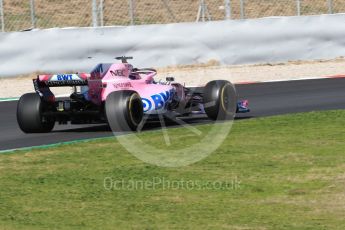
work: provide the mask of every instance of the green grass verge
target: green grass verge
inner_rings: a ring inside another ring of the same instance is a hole
[[[284,229],[345,229],[344,215],[345,211],[345,111],[327,111],[236,121],[230,134],[220,148],[206,159],[190,166],[179,168],[161,168],[143,163],[125,151],[115,139],[100,140],[51,148],[28,151],[17,151],[13,153],[0,155],[0,229],[173,229]],[[142,138],[150,140],[163,137],[161,131],[142,133]],[[104,178],[111,178],[118,183],[110,191],[104,187]],[[177,134],[185,131],[178,128],[169,131]],[[207,130],[209,125],[201,125],[199,130]]]

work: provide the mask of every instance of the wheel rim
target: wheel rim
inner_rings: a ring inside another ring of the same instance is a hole
[[[137,126],[141,121],[142,118],[143,108],[141,101],[141,100],[138,94],[132,94],[129,101],[129,116],[132,123]]]
[[[224,86],[221,91],[220,98],[222,110],[228,114],[232,114],[234,112],[232,111],[231,110],[231,102],[232,104],[231,95],[231,90],[232,86],[229,84],[224,85]]]

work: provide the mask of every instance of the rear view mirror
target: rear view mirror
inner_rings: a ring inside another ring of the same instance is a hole
[[[166,77],[166,81],[171,82],[175,81],[174,77]]]

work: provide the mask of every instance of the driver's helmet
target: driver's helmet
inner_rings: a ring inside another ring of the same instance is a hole
[[[130,79],[132,80],[136,80],[140,79],[140,75],[137,73],[135,73],[135,70],[131,64],[128,64],[129,76]]]
[[[133,65],[129,64],[126,64],[130,74],[131,74],[131,73],[133,70]]]

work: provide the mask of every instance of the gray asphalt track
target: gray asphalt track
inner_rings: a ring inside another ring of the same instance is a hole
[[[238,118],[248,118],[302,112],[338,109],[345,109],[345,79],[326,79],[295,81],[283,82],[263,83],[244,85],[237,85],[236,88],[242,100],[244,98],[249,99],[251,111],[250,113],[238,115]],[[45,134],[25,134],[19,129],[16,119],[16,107],[17,101],[0,102],[0,150],[13,149],[17,148],[41,145],[92,138],[109,136],[113,134],[106,125],[72,125],[56,125],[53,132]],[[196,119],[190,118],[185,121],[192,123],[198,123],[207,122],[207,119]],[[151,129],[158,128],[156,124],[150,124],[145,129]]]

